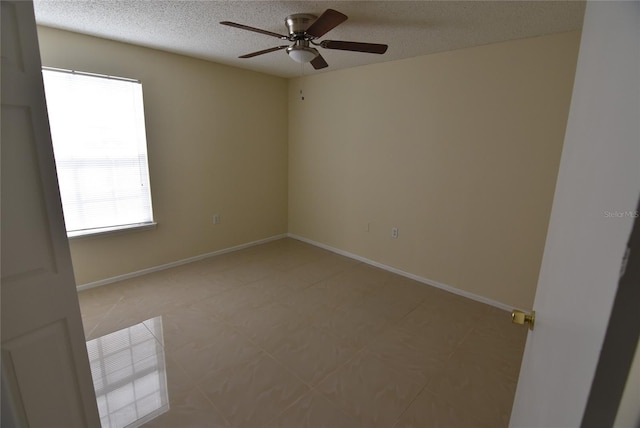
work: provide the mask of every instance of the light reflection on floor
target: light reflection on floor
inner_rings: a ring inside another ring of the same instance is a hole
[[[127,328],[106,335],[87,342],[87,346],[102,428],[112,428],[137,427],[169,410],[167,387],[165,358],[163,344],[162,317],[156,317]]]

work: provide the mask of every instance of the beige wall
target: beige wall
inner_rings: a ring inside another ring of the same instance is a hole
[[[38,30],[43,65],[140,79],[143,85],[152,194],[157,229],[113,236],[71,241],[71,249],[77,283],[83,284],[124,274],[284,233],[287,229],[287,80],[163,52],[47,28],[41,26]],[[212,215],[221,214],[221,224],[213,226]]]
[[[637,407],[640,400],[640,346],[636,345],[636,349],[627,378],[626,384],[621,398],[613,428],[621,428],[636,427],[640,426],[640,408]]]
[[[288,232],[508,305],[529,308],[533,301],[568,110],[580,33],[569,33],[484,46],[290,80],[278,78],[177,55],[48,28],[39,27],[43,65],[137,78],[143,81],[154,213],[159,225],[156,230],[72,241],[71,250],[78,284],[85,284]],[[223,223],[214,227],[211,215],[219,212]],[[398,240],[390,235],[393,226],[400,228]]]
[[[525,308],[532,307],[544,244],[569,106],[580,36],[574,32],[484,46],[294,79],[289,82],[289,232],[400,269],[410,273],[508,305]],[[391,238],[391,227],[399,228],[399,238]]]

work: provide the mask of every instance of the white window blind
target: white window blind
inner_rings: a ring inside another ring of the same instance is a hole
[[[142,88],[140,81],[52,69],[43,69],[44,85],[61,196],[68,236],[75,236],[153,223],[153,217],[148,169]]]

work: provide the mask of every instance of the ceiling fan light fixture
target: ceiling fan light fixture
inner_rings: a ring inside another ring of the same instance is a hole
[[[299,63],[305,63],[310,62],[314,59],[319,55],[318,51],[316,49],[309,47],[295,45],[287,48],[287,52],[290,57],[295,61]]]

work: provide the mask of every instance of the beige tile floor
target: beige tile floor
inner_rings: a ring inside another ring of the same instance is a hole
[[[152,427],[399,427],[507,427],[527,331],[511,324],[508,313],[291,239],[284,239],[79,293],[87,341],[141,323],[156,337],[160,356],[153,361],[165,360],[162,369],[168,391],[169,410],[145,425]],[[149,323],[160,318],[161,328]]]

